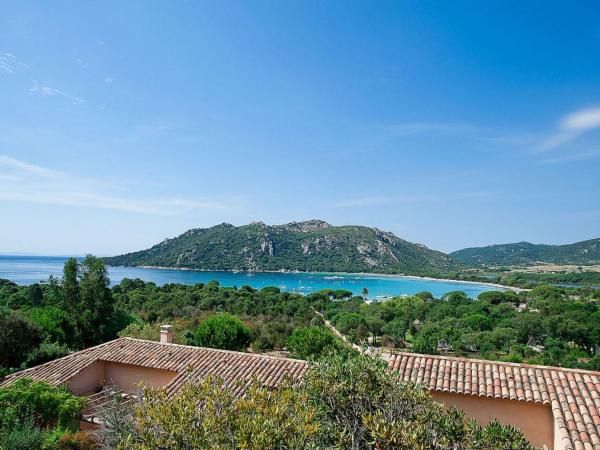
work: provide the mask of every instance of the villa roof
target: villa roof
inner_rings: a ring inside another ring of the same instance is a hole
[[[173,371],[177,373],[167,386],[167,392],[171,395],[181,388],[184,383],[191,379],[200,379],[209,375],[220,377],[236,394],[242,393],[243,387],[254,378],[269,386],[274,387],[280,384],[286,376],[296,379],[300,378],[308,368],[306,362],[298,360],[246,353],[136,339],[124,337],[93,347],[66,356],[10,375],[0,382],[0,387],[6,386],[20,378],[27,377],[37,380],[43,380],[53,385],[68,383],[85,369],[98,361],[112,362]]]
[[[443,356],[435,356],[410,353],[400,353],[392,356],[388,368],[398,372],[403,380],[422,384],[431,391],[453,393],[550,405],[566,449],[600,450],[600,372],[534,365],[519,364]]]

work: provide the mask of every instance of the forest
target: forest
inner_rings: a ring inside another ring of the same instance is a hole
[[[345,290],[326,290],[308,295],[283,292],[277,287],[268,287],[258,290],[249,286],[223,287],[216,281],[194,285],[168,284],[160,286],[137,279],[126,279],[111,288],[105,266],[100,259],[88,255],[80,264],[72,258],[66,262],[62,279],[51,279],[46,283],[19,286],[7,280],[0,280],[0,370],[5,374],[41,363],[120,336],[158,339],[160,324],[169,323],[174,326],[175,342],[256,351],[288,350],[294,353],[294,347],[302,346],[301,357],[309,357],[307,339],[324,339],[328,330],[306,332],[305,328],[322,327],[322,320],[314,312],[319,312],[353,342],[361,345],[380,346],[423,353],[444,353],[488,359],[600,370],[600,291],[589,287],[571,288],[540,286],[519,293],[490,291],[470,300],[463,292],[451,292],[438,300],[426,291],[410,297],[398,297],[382,302],[369,302],[368,295],[356,296]],[[231,331],[227,341],[215,342],[209,330],[225,327]]]

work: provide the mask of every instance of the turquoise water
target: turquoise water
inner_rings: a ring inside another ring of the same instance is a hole
[[[351,274],[311,273],[269,273],[184,271],[163,269],[151,269],[131,267],[109,267],[109,273],[112,284],[117,284],[124,278],[138,278],[161,285],[168,283],[197,284],[217,279],[222,286],[241,286],[246,284],[256,288],[268,286],[276,286],[286,291],[301,293],[312,293],[326,288],[337,289],[345,289],[359,295],[364,286],[369,290],[369,298],[407,294],[411,295],[423,291],[430,291],[434,296],[439,297],[448,292],[459,290],[474,298],[482,292],[499,289],[481,284],[469,284],[447,281],[437,281],[398,276]],[[61,277],[65,257],[15,256],[0,256],[0,277],[24,285],[47,280],[50,275]]]

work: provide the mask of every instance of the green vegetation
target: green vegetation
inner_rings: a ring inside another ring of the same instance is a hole
[[[344,344],[327,328],[319,326],[297,328],[287,340],[287,349],[300,359],[305,359],[320,358],[334,353],[341,350]]]
[[[85,404],[85,399],[72,395],[66,388],[58,387],[53,387],[44,382],[21,379],[9,387],[0,389],[0,450],[12,450],[16,449],[31,450],[37,449],[48,450],[77,449],[94,448],[84,446],[86,438],[77,433],[78,425],[78,418]],[[81,444],[77,446],[68,446],[69,442]]]
[[[287,350],[299,358],[317,357],[339,349],[339,342],[322,324],[314,310],[319,312],[354,343],[403,348],[424,353],[446,352],[466,356],[595,369],[600,368],[600,322],[599,291],[591,288],[566,288],[543,286],[517,294],[513,292],[486,292],[475,301],[458,292],[447,294],[443,299],[434,299],[431,293],[424,292],[411,297],[395,298],[382,303],[370,303],[346,290],[328,290],[304,296],[269,287],[259,290],[248,287],[222,287],[215,281],[193,285],[168,284],[161,286],[139,280],[125,280],[108,290],[104,269],[97,259],[88,256],[89,262],[82,271],[68,262],[64,279],[27,287],[4,281],[0,282],[0,370],[5,373],[53,359],[83,347],[86,342],[97,343],[120,336],[159,340],[160,325],[166,323],[173,325],[175,343],[241,350],[250,346],[253,351]],[[85,312],[86,289],[100,294],[91,314]],[[81,307],[77,309],[67,306],[66,298],[79,299]],[[94,280],[93,289],[88,286]]]
[[[187,386],[174,402],[161,402],[165,392],[151,391],[132,412],[135,421],[119,423],[121,448],[189,448],[182,442],[199,448],[220,448],[232,442],[243,448],[406,448],[525,447],[523,438],[516,430],[493,423],[485,427],[466,421],[459,411],[444,409],[416,386],[397,383],[377,360],[358,356],[325,326],[319,313],[356,344],[378,346],[394,346],[424,353],[445,352],[465,356],[600,370],[600,290],[543,286],[521,292],[485,292],[474,301],[461,292],[452,292],[437,300],[428,292],[378,303],[365,303],[366,292],[359,296],[343,290],[326,290],[305,296],[284,292],[277,288],[222,287],[215,281],[193,285],[168,284],[163,286],[127,279],[110,289],[102,261],[90,256],[81,265],[67,261],[64,278],[26,287],[0,280],[0,367],[4,373],[43,362],[118,335],[158,340],[161,323],[173,324],[175,342],[239,350],[288,350],[292,356],[314,361],[301,386],[286,385],[275,391],[256,384],[242,400],[213,380]],[[94,444],[68,430],[82,406],[64,390],[25,380],[0,391],[0,448],[93,448]],[[189,421],[200,425],[191,431]],[[200,401],[204,408],[191,408]]]
[[[380,361],[361,356],[350,357],[332,356],[313,364],[301,383],[294,385],[288,382],[273,390],[255,383],[249,387],[244,398],[237,398],[217,379],[207,379],[199,383],[191,383],[167,401],[165,390],[146,389],[141,401],[133,406],[131,411],[124,407],[123,416],[132,415],[134,421],[127,427],[122,427],[119,421],[112,421],[113,427],[103,431],[110,441],[120,442],[120,448],[137,449],[159,448],[196,449],[242,448],[256,450],[328,448],[333,449],[448,449],[483,448],[525,449],[530,448],[518,429],[493,422],[485,427],[466,419],[461,411],[445,408],[417,386],[398,383]]]
[[[116,309],[105,266],[101,260],[89,254],[81,263],[73,258],[66,260],[63,278],[59,280],[52,278],[47,283],[28,286],[19,286],[7,280],[0,280],[0,375],[42,363],[65,355],[73,350],[77,350],[115,338],[119,332],[135,319],[122,310]]]
[[[222,313],[208,317],[202,321],[200,325],[196,328],[194,338],[196,345],[201,346],[229,350],[245,350],[249,345],[251,338],[251,330],[238,318],[227,313]]]
[[[442,352],[488,359],[600,370],[600,291],[589,288],[569,289],[546,286],[539,286],[530,291],[525,291],[518,294],[511,292],[484,292],[475,300],[470,299],[462,292],[449,293],[441,299],[429,299],[427,295],[392,299],[383,303],[365,304],[356,297],[350,300],[333,302],[324,305],[323,313],[337,328],[356,343],[404,347],[407,341],[411,351],[432,354]]]
[[[539,245],[523,242],[462,249],[449,254],[451,258],[473,266],[484,265],[508,266],[533,264],[539,262],[583,265],[600,263],[600,238],[598,238],[566,245]]]
[[[442,253],[403,240],[390,233],[362,226],[345,226],[335,227],[318,220],[274,226],[256,223],[238,227],[227,224],[222,224],[206,229],[192,229],[175,238],[166,240],[150,249],[104,259],[110,265],[160,266],[209,270],[261,270],[265,271],[292,270],[324,272],[345,272],[422,273],[437,272],[452,265],[450,259]]]
[[[441,274],[431,274],[432,277],[484,283],[492,283],[505,286],[509,286],[528,289],[541,285],[553,285],[569,287],[586,286],[591,286],[597,288],[600,286],[600,272],[590,271],[585,271],[583,266],[580,272],[570,272],[564,271],[552,273],[537,273],[512,271],[505,267],[494,268],[486,267],[480,267],[478,268],[464,268]]]

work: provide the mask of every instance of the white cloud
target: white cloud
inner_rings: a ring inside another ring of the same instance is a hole
[[[33,83],[29,90],[31,94],[40,96],[45,97],[62,97],[70,101],[76,105],[80,105],[85,104],[86,100],[80,97],[69,94],[59,89],[46,86],[42,85],[35,79],[31,82]]]
[[[10,53],[0,53],[0,73],[13,74],[17,69],[22,68],[27,68],[28,66],[20,60],[14,55]]]
[[[11,169],[9,174],[0,173],[0,200],[15,202],[106,209],[146,214],[161,215],[174,215],[196,210],[223,210],[230,209],[228,202],[217,199],[153,198],[125,197],[120,187],[110,186],[93,179],[80,177],[74,177],[62,172],[23,161],[4,155],[0,155],[0,167]],[[111,191],[118,191],[119,195],[111,195]]]
[[[589,108],[591,109],[580,110],[565,117],[562,122],[563,128],[574,130],[583,130],[583,131],[600,127],[600,108]]]
[[[105,76],[104,81],[106,84],[110,84],[113,83],[113,78],[111,77],[106,77]]]
[[[540,150],[551,150],[560,146],[576,138],[586,132],[600,127],[600,107],[595,107],[579,110],[571,113],[564,117],[560,122],[559,129],[539,146]]]
[[[547,158],[540,161],[540,164],[552,165],[557,164],[563,163],[583,161],[593,159],[600,158],[600,151],[589,151],[585,152],[582,152],[567,154],[559,156]]]

